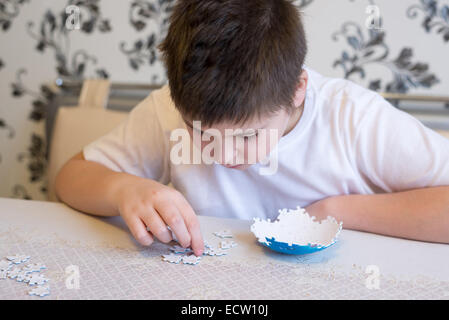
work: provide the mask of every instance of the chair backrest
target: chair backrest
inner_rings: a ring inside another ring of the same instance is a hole
[[[436,131],[445,137],[449,139],[449,131],[442,130],[438,130]]]
[[[48,177],[48,201],[59,201],[54,190],[54,184],[57,173],[68,160],[81,151],[84,146],[109,132],[127,117],[128,113],[124,112],[105,110],[108,100],[110,84],[108,80],[86,80],[83,85],[79,100],[78,106],[74,107],[60,107],[57,113],[51,141],[49,156]]]

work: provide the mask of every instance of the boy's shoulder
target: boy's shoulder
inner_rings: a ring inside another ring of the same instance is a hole
[[[326,77],[312,69],[306,68],[313,88],[322,98],[327,100],[332,99],[347,99],[351,101],[355,100],[359,102],[368,99],[378,99],[383,97],[380,94],[364,87],[348,79],[340,78]]]
[[[345,114],[350,114],[359,120],[369,114],[376,112],[389,112],[393,108],[390,103],[383,98],[379,93],[375,92],[347,79],[327,77],[309,68],[307,70],[309,76],[310,88],[313,93],[315,107],[325,113],[331,113],[337,116],[341,116]]]
[[[148,96],[131,111],[135,113],[144,120],[151,119],[157,121],[161,128],[165,131],[171,131],[175,129],[183,127],[183,123],[182,118],[179,112],[175,107],[173,100],[171,98],[168,82],[160,88],[151,92]]]

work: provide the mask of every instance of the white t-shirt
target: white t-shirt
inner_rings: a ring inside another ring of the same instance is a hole
[[[172,185],[184,195],[198,215],[203,215],[250,220],[255,217],[276,219],[279,209],[305,207],[321,199],[339,195],[385,193],[434,186],[449,185],[449,140],[423,125],[420,121],[410,115],[395,108],[378,94],[346,80],[327,78],[308,68],[309,78],[303,115],[293,130],[281,139],[278,145],[278,169],[275,175],[259,175],[260,163],[244,171],[229,169],[217,164],[173,165],[169,158],[171,147],[170,135],[173,129],[186,128],[171,99],[168,85],[152,93],[131,111],[127,119],[111,132],[86,146],[83,151],[85,159],[100,163],[114,171],[125,172]]]

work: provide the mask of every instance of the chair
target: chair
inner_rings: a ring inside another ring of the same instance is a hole
[[[436,131],[445,137],[449,139],[449,131],[441,130],[436,130]]]
[[[109,95],[110,83],[108,80],[86,80],[83,84],[77,107],[60,107],[57,112],[53,129],[49,154],[48,177],[48,200],[58,202],[54,188],[54,184],[57,174],[62,167],[68,160],[81,151],[84,146],[109,132],[127,117],[127,112],[112,111],[106,109]]]

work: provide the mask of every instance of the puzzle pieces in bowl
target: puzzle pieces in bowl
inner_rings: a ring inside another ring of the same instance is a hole
[[[327,217],[327,219],[317,222],[315,217],[309,215],[304,209],[297,207],[297,209],[290,210],[286,209],[279,210],[279,215],[276,221],[272,222],[269,220],[262,220],[258,218],[254,218],[254,222],[251,226],[251,230],[261,244],[275,251],[288,254],[304,254],[311,253],[325,249],[335,243],[342,228],[342,222],[338,223],[333,217]]]

